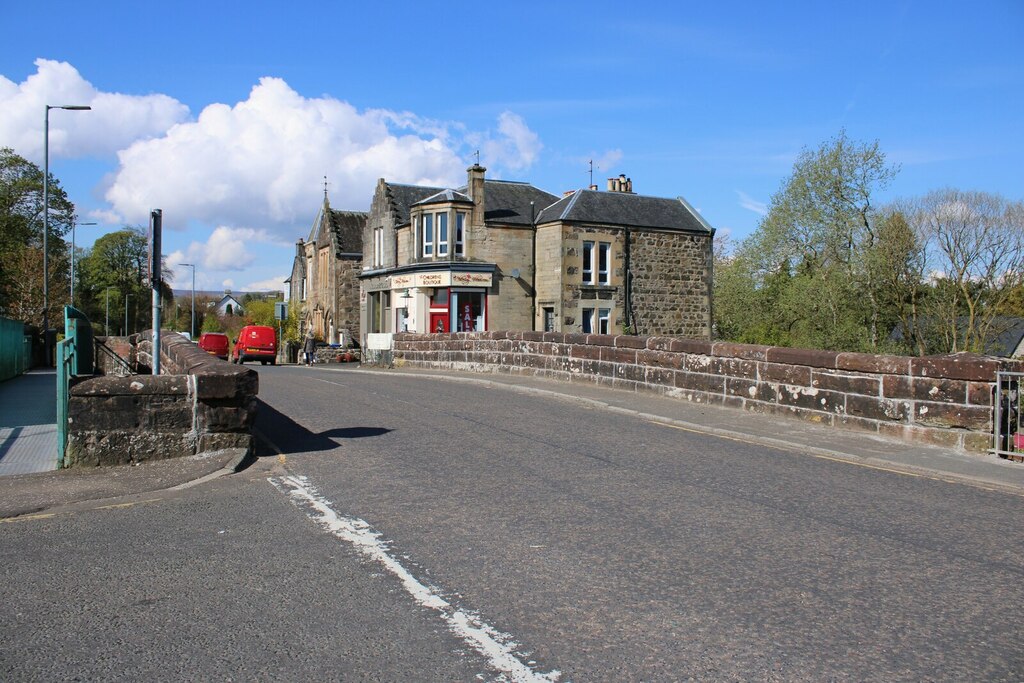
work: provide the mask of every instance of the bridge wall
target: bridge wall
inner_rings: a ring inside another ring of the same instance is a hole
[[[992,446],[993,401],[996,370],[1023,371],[1024,363],[968,354],[921,357],[907,357],[797,349],[664,337],[591,335],[531,332],[485,332],[423,335],[396,334],[394,338],[394,365],[535,375],[559,380],[590,382],[627,390],[652,392],[693,402],[719,405],[787,417],[796,417],[826,425],[983,453]]]
[[[226,449],[251,449],[259,378],[255,370],[233,365],[209,355],[179,335],[166,331],[161,336],[161,368],[167,374],[89,377],[72,385],[69,403],[68,447],[65,458],[65,466],[82,466],[123,464],[209,453]],[[152,358],[152,339],[148,332],[126,339],[109,339],[108,347],[114,349],[135,367],[148,368]]]

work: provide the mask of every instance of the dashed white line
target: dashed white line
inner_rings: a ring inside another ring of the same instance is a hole
[[[487,658],[491,666],[515,683],[551,683],[560,677],[559,670],[541,674],[519,658],[515,652],[516,644],[510,635],[497,631],[471,612],[460,608],[444,598],[434,589],[420,582],[391,552],[379,533],[375,531],[363,520],[338,514],[331,506],[330,502],[319,494],[306,477],[291,475],[282,477],[272,477],[267,480],[283,493],[325,531],[352,545],[362,554],[378,563],[398,580],[418,604],[436,611],[451,631],[461,638],[472,648]]]

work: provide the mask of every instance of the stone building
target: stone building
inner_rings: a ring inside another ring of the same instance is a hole
[[[459,189],[401,185],[379,179],[364,230],[362,271],[360,277],[361,328],[364,333],[524,330],[618,334],[624,332],[710,338],[713,230],[685,200],[641,196],[632,193],[632,182],[623,176],[609,180],[608,192],[598,192],[595,186],[558,197],[526,183],[485,179],[485,169],[476,164],[468,169],[468,183]]]
[[[316,337],[330,344],[353,345],[360,341],[359,300],[359,276],[363,255],[362,241],[367,217],[365,212],[332,210],[325,191],[323,203],[306,240],[297,241],[291,274],[288,280],[291,306],[301,306],[300,336],[311,329]]]
[[[369,333],[403,331],[475,331],[491,329],[528,329],[532,326],[530,268],[532,252],[534,218],[540,210],[556,201],[557,197],[526,183],[485,179],[485,169],[476,164],[468,169],[468,185],[457,189],[402,185],[379,179],[366,223],[361,281],[362,330]]]
[[[537,220],[536,330],[612,334],[676,335],[694,338],[710,338],[711,326],[711,297],[714,229],[684,200],[644,196],[632,193],[632,182],[623,176],[609,180],[607,193],[592,188],[569,193],[539,213]]]

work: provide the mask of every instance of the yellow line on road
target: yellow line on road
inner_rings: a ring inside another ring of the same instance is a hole
[[[0,518],[0,523],[8,523],[37,520],[55,517],[57,513],[45,513],[43,514],[37,514],[6,518]]]
[[[149,499],[145,500],[113,504],[98,506],[92,509],[102,510],[109,509],[129,508],[130,507],[141,504],[155,502],[159,502],[160,499]]]

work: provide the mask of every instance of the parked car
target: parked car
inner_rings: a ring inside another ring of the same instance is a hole
[[[269,362],[272,366],[276,364],[277,347],[276,332],[274,328],[268,326],[248,325],[241,329],[232,349],[230,361],[236,363],[241,364],[248,360],[258,360],[264,365]]]
[[[230,344],[228,336],[222,333],[203,332],[200,337],[198,344],[199,348],[224,360],[228,359]]]

